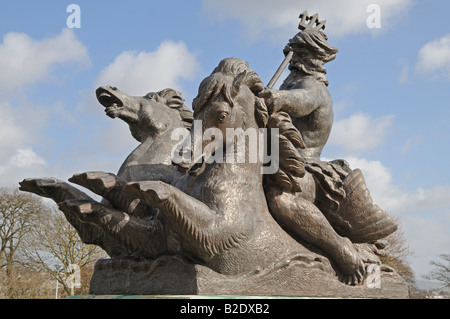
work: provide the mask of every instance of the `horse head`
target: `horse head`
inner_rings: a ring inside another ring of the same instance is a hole
[[[151,92],[142,97],[136,96],[131,96],[121,91],[115,87],[107,86],[101,87],[96,90],[97,99],[105,108],[106,115],[112,118],[119,118],[127,123],[134,138],[142,143],[147,137],[156,137],[176,127],[181,127],[190,128],[192,120],[192,113],[185,105],[180,93],[172,89],[166,89],[159,92]]]
[[[183,161],[173,162],[185,171],[189,171],[192,175],[197,175],[204,171],[207,162],[211,163],[211,157],[213,154],[216,160],[222,160],[224,156],[230,155],[230,144],[236,144],[234,133],[238,132],[239,137],[243,131],[251,129],[256,132],[267,124],[268,112],[263,100],[256,95],[264,88],[262,81],[256,73],[248,67],[248,63],[235,57],[222,60],[209,77],[205,78],[200,85],[198,95],[193,101],[194,117],[194,122],[190,133],[180,145],[179,154],[183,156]],[[231,148],[236,152],[236,147]]]

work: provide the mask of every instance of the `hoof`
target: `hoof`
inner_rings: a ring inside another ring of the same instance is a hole
[[[84,187],[99,195],[103,195],[110,190],[115,187],[117,182],[117,178],[114,174],[101,172],[87,172],[73,175],[69,180],[69,181]]]

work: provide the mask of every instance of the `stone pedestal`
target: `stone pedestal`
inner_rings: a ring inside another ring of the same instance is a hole
[[[269,269],[262,271],[255,270],[254,272],[239,276],[226,276],[215,272],[208,268],[201,265],[191,263],[179,257],[162,257],[153,261],[114,260],[106,259],[97,262],[91,282],[90,293],[96,295],[226,295],[261,296],[277,296],[341,298],[374,298],[403,299],[408,298],[408,289],[406,283],[397,273],[381,271],[379,284],[374,288],[369,288],[366,279],[360,286],[348,286],[338,281],[336,276],[299,260],[279,262]]]

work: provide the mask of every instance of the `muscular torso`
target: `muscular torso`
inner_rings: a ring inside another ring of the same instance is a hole
[[[332,128],[333,120],[333,113],[331,96],[325,84],[310,77],[298,78],[300,77],[288,77],[283,85],[280,89],[289,92],[290,98],[285,100],[285,104],[281,109],[287,111],[290,115],[294,124],[301,134],[306,147],[300,151],[304,159],[308,159],[319,160],[323,148],[328,140]]]

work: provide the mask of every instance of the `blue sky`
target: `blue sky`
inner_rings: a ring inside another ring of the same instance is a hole
[[[16,186],[23,178],[51,176],[66,180],[75,173],[96,170],[116,172],[123,160],[137,145],[124,122],[106,117],[94,94],[99,85],[115,85],[129,94],[140,95],[170,87],[181,91],[189,107],[202,79],[209,74],[222,58],[234,56],[246,60],[267,84],[283,58],[282,48],[297,31],[298,15],[306,9],[312,14],[318,12],[321,19],[326,19],[329,42],[340,50],[335,61],[327,64],[329,88],[334,100],[335,120],[332,135],[323,153],[324,159],[346,158],[353,167],[362,169],[375,202],[400,220],[406,238],[414,254],[409,260],[417,278],[430,271],[429,261],[444,253],[450,253],[450,169],[448,164],[450,137],[450,23],[447,16],[450,9],[449,1],[382,0],[264,1],[251,0],[145,1],[132,0],[128,1],[5,1],[0,16],[0,186]],[[70,14],[65,10],[72,2],[81,8],[81,28],[68,28],[66,21]],[[376,4],[380,10],[380,28],[369,28],[366,21],[374,11],[367,12],[368,4]]]

